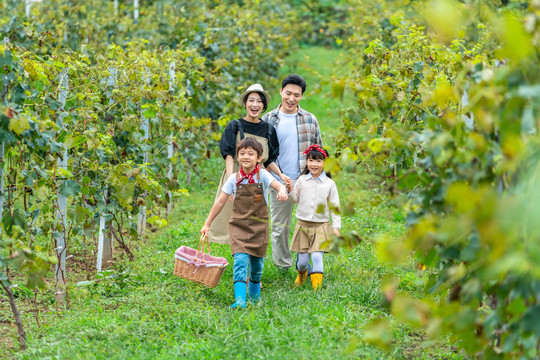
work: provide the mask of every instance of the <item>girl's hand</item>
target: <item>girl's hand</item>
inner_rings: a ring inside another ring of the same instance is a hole
[[[339,229],[335,228],[333,231],[334,235],[336,236],[340,236],[340,233]]]
[[[283,173],[280,175],[280,179],[284,182],[287,189],[291,188],[292,190],[292,180],[288,176]]]

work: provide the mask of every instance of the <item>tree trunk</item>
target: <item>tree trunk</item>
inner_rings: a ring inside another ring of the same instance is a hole
[[[118,242],[120,246],[128,256],[131,261],[135,260],[134,259],[134,255],[133,254],[127,245],[124,241],[122,235],[117,232],[114,228],[110,222],[109,227],[109,229],[111,233],[117,241]]]
[[[26,335],[22,323],[21,319],[20,314],[16,306],[14,297],[13,292],[10,286],[6,286],[2,280],[0,283],[6,292],[8,296],[10,305],[17,325],[21,350],[26,350]]]

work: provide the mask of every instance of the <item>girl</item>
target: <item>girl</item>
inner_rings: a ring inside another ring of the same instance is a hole
[[[332,218],[333,234],[339,237],[339,230],[341,226],[341,218],[339,214],[339,197],[335,182],[327,176],[323,170],[325,160],[328,156],[328,152],[315,143],[304,152],[307,157],[306,168],[296,182],[292,191],[289,195],[292,202],[297,203],[296,215],[297,221],[290,250],[298,252],[296,267],[298,271],[298,275],[295,281],[295,286],[302,286],[310,274],[313,289],[317,290],[321,286],[323,277],[323,252],[329,252],[321,248],[321,244],[329,239],[332,232],[329,222],[329,212]],[[310,255],[312,263],[312,271],[308,274]]]
[[[287,195],[285,186],[281,184],[267,171],[260,168],[258,163],[262,160],[263,145],[252,137],[246,137],[237,144],[236,156],[240,165],[240,170],[229,177],[212,207],[203,227],[200,232],[203,236],[207,236],[210,227],[217,215],[221,212],[229,197],[233,195],[232,214],[229,223],[229,227],[231,250],[234,258],[233,273],[235,301],[230,308],[245,308],[247,299],[247,274],[249,265],[250,273],[249,298],[253,301],[258,301],[260,297],[260,282],[263,271],[263,263],[269,241],[269,215],[266,195],[267,189],[271,187],[277,191],[277,199],[281,201],[287,201]]]

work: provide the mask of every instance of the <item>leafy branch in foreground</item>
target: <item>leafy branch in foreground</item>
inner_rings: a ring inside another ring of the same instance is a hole
[[[389,279],[383,290],[391,304],[392,314],[411,326],[422,328],[434,339],[448,335],[470,355],[488,358],[537,357],[540,350],[540,328],[537,320],[540,315],[540,262],[539,235],[533,219],[539,217],[538,190],[540,143],[537,133],[540,110],[540,59],[538,51],[540,32],[540,3],[531,2],[526,12],[514,3],[497,8],[486,2],[433,1],[421,4],[422,10],[413,3],[400,12],[389,11],[366,48],[350,41],[353,54],[363,53],[356,76],[339,80],[338,86],[346,86],[357,93],[359,108],[348,110],[340,142],[361,164],[385,179],[383,185],[395,195],[408,194],[404,205],[410,230],[405,238],[396,242],[382,237],[377,244],[379,256],[400,263],[411,253],[415,254],[421,272],[429,274],[422,300],[394,288],[398,282]],[[376,332],[378,345],[389,346],[392,339],[390,325],[384,320],[376,320],[368,330],[368,339]],[[425,19],[411,14],[425,13]]]

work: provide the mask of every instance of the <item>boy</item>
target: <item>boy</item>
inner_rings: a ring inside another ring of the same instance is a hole
[[[262,159],[263,147],[257,140],[248,136],[238,143],[236,156],[240,165],[240,171],[231,175],[223,187],[220,195],[213,205],[201,231],[202,235],[207,236],[208,230],[212,222],[222,209],[230,195],[234,196],[232,216],[229,222],[229,228],[231,244],[231,250],[234,258],[233,273],[235,301],[230,308],[245,308],[247,299],[247,270],[249,261],[250,276],[249,297],[251,301],[258,301],[260,297],[260,285],[263,269],[263,263],[269,241],[269,214],[265,195],[268,187],[274,188],[277,192],[276,198],[282,202],[287,200],[287,192],[285,186],[277,181],[267,170],[261,169],[258,164]]]

